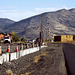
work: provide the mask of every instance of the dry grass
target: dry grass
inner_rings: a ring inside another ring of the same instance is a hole
[[[48,55],[48,51],[44,52],[43,53],[39,55],[34,57],[34,63],[37,63],[41,58],[41,56],[45,56]]]
[[[40,55],[43,56],[44,56],[48,55],[48,51],[44,52]]]
[[[34,72],[35,71],[30,71],[32,72],[27,72],[24,74],[14,74],[17,75],[28,75]]]
[[[40,55],[34,57],[34,62],[37,63],[39,59],[41,59]]]
[[[48,51],[47,51],[45,52],[44,52],[39,55],[34,57],[34,63],[36,63],[40,60],[42,56],[44,56],[48,55]],[[14,75],[12,71],[11,70],[7,70],[6,73],[6,75]],[[24,74],[14,74],[17,75],[29,75],[34,72],[36,71],[30,71],[32,72],[27,72]]]
[[[12,74],[14,73],[10,70],[7,70],[6,73],[6,75],[28,75],[34,72],[35,71],[27,72],[24,74]]]
[[[7,70],[6,73],[6,75],[13,75],[13,72],[11,70]]]
[[[27,72],[24,74],[20,74],[23,75],[28,75],[34,72],[35,71],[30,71],[32,72]]]

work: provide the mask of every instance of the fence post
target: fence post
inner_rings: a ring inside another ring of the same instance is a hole
[[[26,44],[26,48],[29,48],[28,43]]]
[[[23,50],[23,44],[21,44],[20,49]]]
[[[32,47],[34,47],[34,43],[32,43]]]
[[[0,54],[2,54],[2,50],[0,45]]]
[[[36,43],[36,47],[38,47],[38,43]]]

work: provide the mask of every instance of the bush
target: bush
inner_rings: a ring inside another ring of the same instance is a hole
[[[20,39],[16,34],[12,34],[12,40],[13,42],[17,42],[21,40]]]
[[[22,37],[21,40],[23,42],[25,42],[25,38]]]

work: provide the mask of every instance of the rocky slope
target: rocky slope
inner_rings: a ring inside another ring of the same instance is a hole
[[[43,23],[43,27],[44,35],[45,37],[47,33],[45,32],[49,29],[47,28],[50,28],[50,33],[53,34],[75,34],[75,8],[69,10],[63,9],[58,11],[52,12],[48,12],[44,13],[41,15],[37,15],[26,19],[22,20],[11,25],[10,25],[8,29],[6,28],[5,27],[5,31],[9,32],[13,31],[21,37],[30,38],[30,39],[33,38],[39,37],[40,28],[41,22],[41,16],[42,16]]]
[[[5,18],[0,18],[0,32],[3,32],[3,28],[9,27],[9,25],[15,23],[15,21]]]

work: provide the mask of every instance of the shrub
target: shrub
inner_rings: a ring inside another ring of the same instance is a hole
[[[12,34],[12,40],[13,42],[17,42],[21,40],[20,39],[16,34]]]

